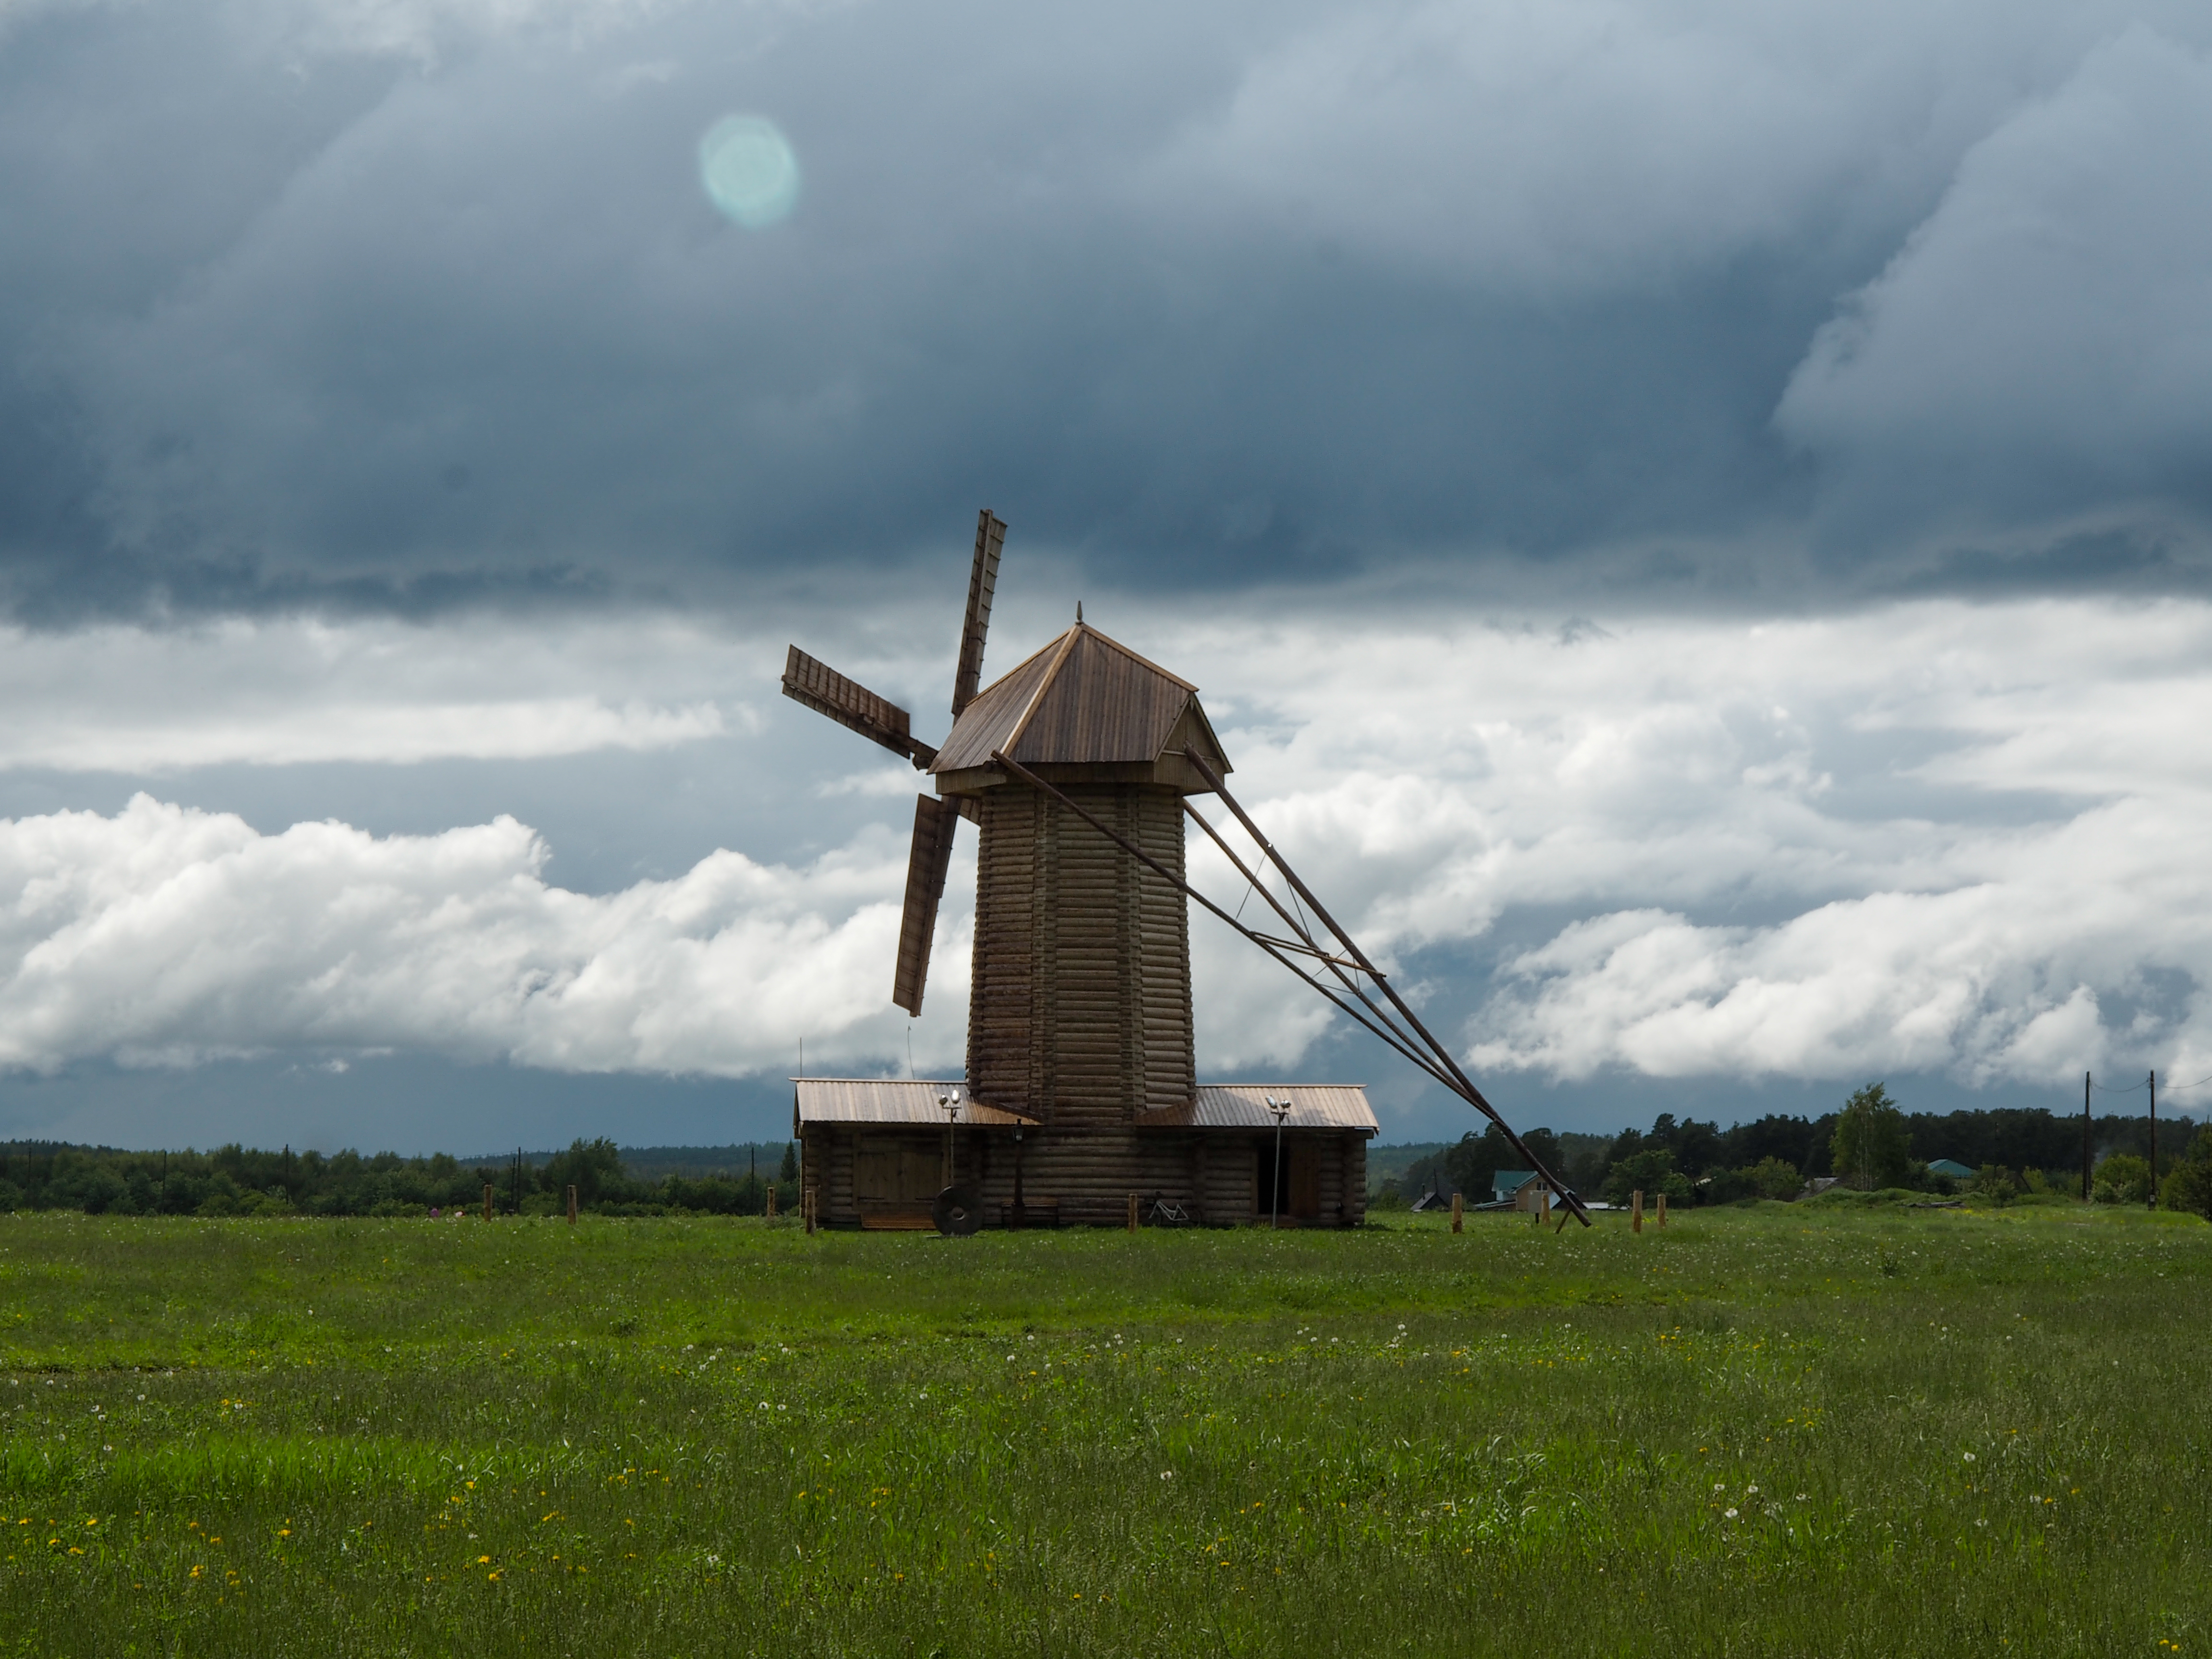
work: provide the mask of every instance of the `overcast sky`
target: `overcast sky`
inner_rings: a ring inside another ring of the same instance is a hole
[[[1875,1076],[1911,1105],[2079,1103],[2081,1073],[2179,1086],[2212,1073],[2212,13],[2183,4],[1316,0],[1065,9],[616,0],[0,0],[0,1135],[477,1150],[605,1133],[635,1143],[782,1133],[793,1068],[958,1070],[973,860],[957,860],[921,1020],[887,1001],[915,775],[775,693],[793,639],[943,728],[975,510],[988,502],[1012,525],[986,676],[1086,614],[1200,685],[1250,805],[1524,1127],[1825,1109]],[[1392,1138],[1457,1134],[1468,1119],[1202,918],[1194,922],[1205,1074],[1370,1082]]]

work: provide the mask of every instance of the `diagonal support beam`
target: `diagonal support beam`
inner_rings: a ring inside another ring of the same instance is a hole
[[[1556,1194],[1564,1206],[1587,1226],[1591,1224],[1583,1202],[1537,1158],[1459,1066],[1450,1051],[1431,1035],[1401,995],[1291,868],[1200,756],[1187,751],[1186,758],[1231,812],[1292,889],[1379,989],[1454,1081],[1449,1086],[1479,1109],[1500,1129],[1514,1149]]]
[[[1459,1092],[1456,1084],[1431,1060],[1416,1049],[1404,1034],[1374,1023],[1355,1006],[1298,968],[1276,943],[1243,926],[1238,919],[1133,845],[1070,797],[1001,751],[994,751],[992,760],[1019,781],[1060,802],[1138,861],[1257,946],[1449,1091]]]

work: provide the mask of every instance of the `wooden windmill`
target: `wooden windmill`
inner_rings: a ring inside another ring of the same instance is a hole
[[[1275,1215],[1349,1225],[1364,1215],[1364,1143],[1378,1126],[1357,1085],[1199,1085],[1194,1044],[1187,903],[1194,898],[1288,966],[1443,1083],[1497,1116],[1355,945],[1267,896],[1295,939],[1259,933],[1191,889],[1184,876],[1185,818],[1221,840],[1188,798],[1218,793],[1325,924],[1328,917],[1226,792],[1230,763],[1189,683],[1078,621],[987,687],[981,665],[1006,526],[987,509],[980,515],[946,738],[934,748],[914,736],[908,713],[792,646],[782,684],[785,694],[908,759],[936,787],[918,796],[891,1000],[911,1014],[921,1013],[935,921],[962,817],[981,830],[966,1078],[957,1081],[797,1079],[796,1129],[806,1153],[809,1212],[830,1223],[920,1226],[951,1211],[964,1218],[1240,1220]],[[1221,842],[1256,891],[1267,890]]]

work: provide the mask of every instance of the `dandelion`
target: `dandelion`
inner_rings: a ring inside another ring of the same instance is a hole
[[[1738,1517],[1739,1512],[1735,1507],[1731,1506],[1724,1510],[1724,1517],[1732,1520]]]
[[[1164,1481],[1172,1480],[1175,1473],[1171,1470],[1163,1470],[1160,1474],[1160,1479]]]
[[[1977,1461],[1976,1455],[1970,1451],[1962,1454],[1963,1461],[1970,1464]]]

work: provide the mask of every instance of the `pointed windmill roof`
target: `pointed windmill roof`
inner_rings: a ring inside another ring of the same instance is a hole
[[[929,769],[933,775],[988,766],[995,750],[1024,764],[1149,764],[1158,760],[1188,716],[1182,742],[1200,741],[1218,773],[1230,769],[1196,696],[1196,688],[1084,623],[1079,623],[976,695],[959,715]]]

